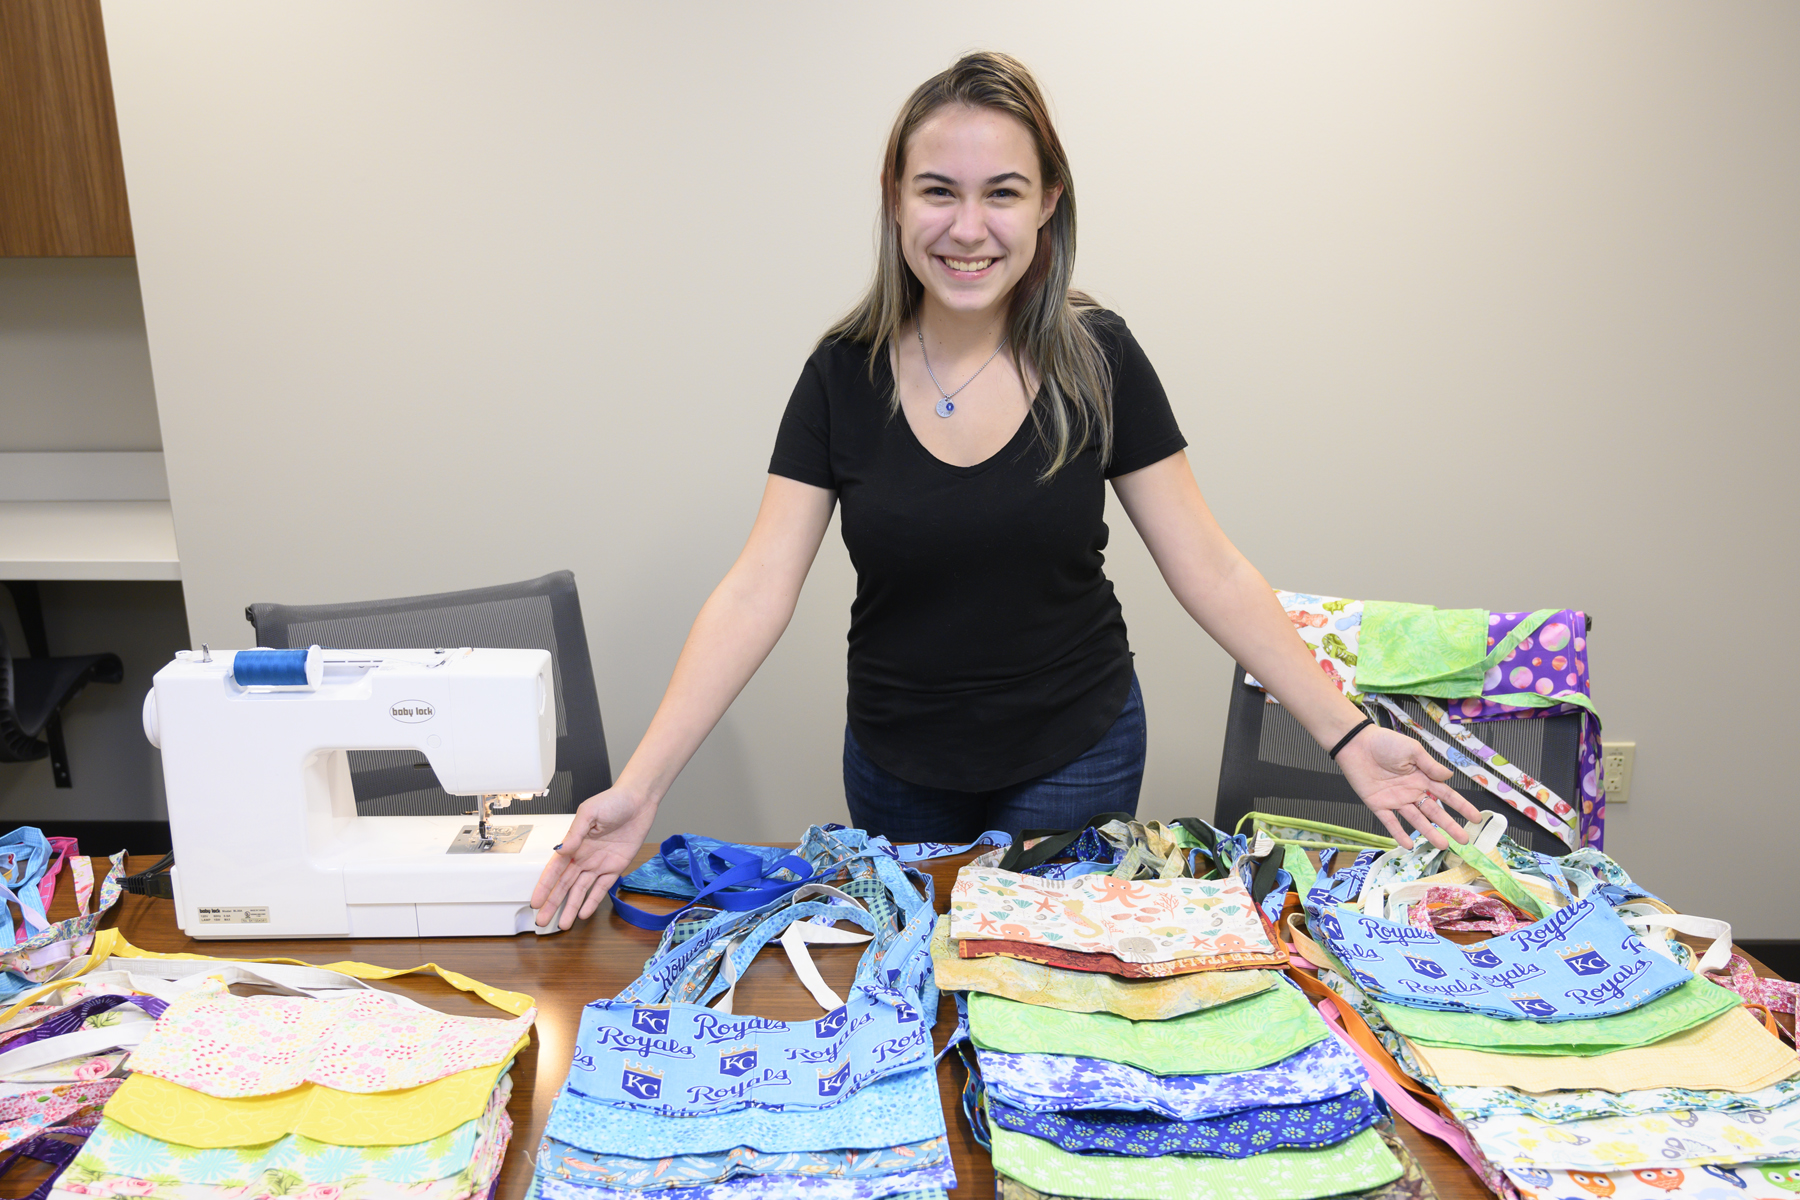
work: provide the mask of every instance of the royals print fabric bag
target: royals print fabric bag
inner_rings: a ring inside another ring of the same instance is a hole
[[[1340,902],[1360,894],[1378,857],[1365,853],[1349,868],[1332,877],[1323,876],[1306,898],[1309,929],[1350,972],[1355,983],[1375,998],[1406,1006],[1481,1013],[1499,1018],[1559,1021],[1612,1015],[1634,1009],[1690,981],[1694,976],[1654,950],[1607,905],[1590,898],[1568,905],[1527,926],[1471,946],[1462,946],[1432,932],[1359,912]]]
[[[918,877],[860,831],[813,832],[808,844],[831,861],[818,864],[823,879],[847,867],[852,877],[877,880],[888,903],[869,907],[837,887],[814,883],[793,892],[792,902],[742,914],[723,913],[696,936],[649,959],[644,974],[614,999],[595,1001],[584,1008],[567,1087],[592,1100],[670,1116],[697,1116],[757,1107],[785,1110],[833,1106],[870,1082],[927,1062],[938,993],[931,977],[928,943],[935,919],[930,897],[912,882]],[[816,1020],[791,1022],[733,1015],[730,989],[760,949],[778,937],[803,983],[826,1011]],[[822,983],[805,949],[806,942],[869,942],[847,998],[840,998]],[[703,1005],[722,991],[726,996],[715,1008]],[[839,922],[858,926],[864,933],[839,928]]]

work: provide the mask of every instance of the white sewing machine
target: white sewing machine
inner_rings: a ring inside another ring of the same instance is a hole
[[[492,826],[488,810],[545,791],[555,768],[555,715],[550,655],[542,650],[461,648],[331,651],[181,652],[157,674],[144,706],[145,733],[161,752],[175,865],[172,874],[178,924],[194,938],[378,937],[510,935],[536,928],[528,897],[569,818],[555,815],[533,824]],[[357,816],[347,750],[418,750],[425,755],[445,792],[474,799],[468,816]]]

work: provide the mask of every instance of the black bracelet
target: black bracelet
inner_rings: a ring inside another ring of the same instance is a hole
[[[1366,727],[1372,726],[1374,722],[1372,718],[1365,718],[1344,735],[1332,749],[1328,751],[1328,757],[1335,760],[1341,750]]]

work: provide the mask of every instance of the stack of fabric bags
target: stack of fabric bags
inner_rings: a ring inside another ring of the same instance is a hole
[[[1800,1060],[1737,994],[1705,977],[1729,957],[1730,931],[1723,923],[1678,914],[1634,883],[1615,861],[1591,847],[1557,859],[1528,852],[1503,835],[1504,819],[1489,817],[1469,846],[1360,854],[1338,869],[1329,851],[1304,897],[1309,937],[1294,928],[1296,944],[1331,990],[1321,1009],[1359,1028],[1390,1078],[1436,1110],[1422,1115],[1498,1192],[1542,1199],[1660,1200],[1685,1197],[1778,1200],[1796,1190],[1795,1160],[1800,1160]],[[1714,940],[1702,956],[1672,936],[1676,931]]]
[[[759,865],[753,853],[740,859],[748,875],[733,874],[718,844],[692,850],[695,877],[743,879],[756,887],[701,897],[719,907],[692,905],[661,919],[665,933],[640,978],[614,997],[584,1007],[568,1076],[548,1119],[529,1195],[544,1200],[877,1200],[942,1200],[955,1183],[932,1056],[931,1030],[939,1003],[927,947],[935,919],[930,879],[902,865],[889,843],[856,830],[811,827],[798,850]],[[800,982],[820,1005],[821,1016],[792,1022],[733,1013],[734,986],[758,951],[778,940]],[[866,943],[849,995],[840,997],[823,982],[806,947],[822,943]],[[778,893],[777,898],[734,909],[746,891]]]
[[[1426,1186],[1412,1161],[1398,1158],[1360,1064],[1278,969],[1287,962],[1236,867],[1243,844],[1192,821],[1169,826],[1131,822],[1110,823],[1099,832],[1116,847],[1110,864],[1079,862],[1052,878],[1029,847],[985,854],[961,869],[932,950],[939,987],[955,991],[974,1056],[965,1107],[978,1140],[989,1142],[1002,1196],[1018,1200],[1046,1196],[1139,1200],[1198,1195],[1225,1200],[1298,1200],[1388,1189],[1388,1195],[1422,1195]]]
[[[93,865],[71,838],[47,838],[36,828],[20,827],[0,837],[0,972],[0,1151],[8,1152],[0,1173],[21,1156],[60,1165],[67,1162],[86,1133],[95,1125],[97,1110],[119,1085],[111,1076],[116,1062],[97,1062],[88,1057],[53,1062],[9,1053],[41,1038],[45,1022],[60,1008],[44,984],[83,969],[96,923],[120,896],[125,855],[114,855],[96,893]],[[75,916],[52,922],[47,915],[59,880],[66,867],[77,904]],[[15,925],[11,910],[16,907],[19,919]]]
[[[57,1081],[55,1128],[31,1149],[60,1172],[39,1194],[56,1198],[129,1196],[195,1200],[232,1200],[245,1196],[297,1196],[309,1200],[474,1200],[492,1192],[512,1127],[505,1111],[511,1089],[510,1064],[527,1042],[536,1011],[530,1000],[430,966],[448,981],[510,1014],[504,1019],[448,1016],[362,981],[406,973],[342,962],[329,969],[290,964],[144,955],[109,929],[96,937],[92,952],[69,962],[66,977],[32,990],[0,1016],[0,1077]]]

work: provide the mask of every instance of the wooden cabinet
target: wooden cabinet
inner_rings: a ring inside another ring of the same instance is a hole
[[[0,0],[0,256],[133,256],[134,248],[99,0]]]

